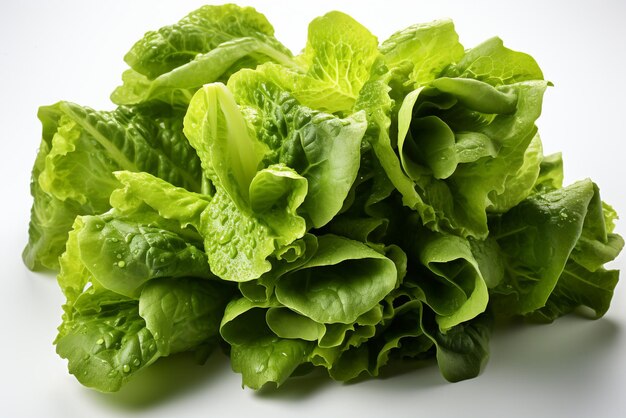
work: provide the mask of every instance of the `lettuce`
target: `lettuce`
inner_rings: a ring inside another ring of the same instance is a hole
[[[625,243],[613,230],[617,214],[600,196],[599,187],[588,178],[564,187],[561,154],[545,155],[536,124],[549,83],[532,56],[506,48],[498,37],[465,50],[450,19],[412,25],[381,42],[360,23],[337,11],[312,20],[304,50],[295,57],[276,38],[267,18],[250,7],[204,6],[174,24],[146,33],[128,52],[121,85],[112,94],[115,110],[99,111],[67,102],[41,107],[42,139],[32,172],[31,191],[33,198],[28,244],[22,256],[28,269],[58,269],[57,281],[66,299],[55,345],[58,355],[68,360],[68,369],[82,384],[106,392],[115,391],[162,356],[193,350],[201,361],[217,346],[225,350],[244,385],[255,389],[287,382],[290,376],[321,367],[333,380],[348,381],[364,375],[377,376],[394,361],[435,359],[443,377],[453,382],[478,376],[489,358],[489,341],[494,321],[515,317],[546,323],[584,307],[597,319],[608,311],[620,272],[604,267],[618,256]]]

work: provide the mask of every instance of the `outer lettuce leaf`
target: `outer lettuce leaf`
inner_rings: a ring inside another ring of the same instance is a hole
[[[199,190],[201,185],[200,165],[194,150],[189,145],[182,135],[182,113],[163,107],[150,108],[146,107],[127,108],[123,107],[111,112],[99,112],[67,102],[60,102],[55,105],[40,108],[39,116],[44,126],[42,144],[32,175],[31,192],[34,198],[31,220],[29,244],[24,252],[24,260],[30,268],[58,268],[57,258],[63,251],[66,238],[75,216],[101,213],[109,209],[109,195],[119,184],[111,172],[121,169],[150,172],[175,184],[193,190]]]
[[[66,304],[63,321],[56,339],[57,353],[68,360],[69,371],[84,385],[105,392],[117,391],[127,380],[159,358],[173,353],[195,349],[204,344],[213,343],[218,331],[218,324],[229,292],[211,283],[194,279],[152,281],[144,288],[138,301],[126,298],[113,292],[96,287],[91,287],[77,297],[71,306]]]
[[[162,101],[174,105],[187,106],[196,90],[205,84],[223,79],[224,75],[241,67],[253,67],[268,60],[272,60],[291,67],[295,65],[291,61],[290,55],[285,54],[284,50],[280,50],[267,43],[266,36],[261,39],[250,37],[243,37],[222,43],[207,53],[198,55],[191,61],[153,79],[147,77],[131,69],[125,71],[122,76],[124,84],[118,87],[111,95],[111,99],[114,103],[126,105],[135,104],[156,100]]]
[[[623,245],[623,240],[619,236],[607,235],[602,205],[597,188],[591,181],[585,180],[564,188],[533,195],[505,214],[494,220],[492,230],[506,263],[505,279],[493,292],[495,312],[500,315],[530,314],[538,310],[545,320],[551,320],[583,304],[595,310],[599,317],[606,311],[616,280],[616,273],[603,270],[601,265],[617,256]],[[596,252],[581,252],[581,248],[593,246],[602,250]]]
[[[143,318],[139,315],[136,301],[125,299],[109,291],[87,292],[81,295],[89,306],[67,312],[55,342],[58,354],[63,358],[67,358],[69,371],[84,385],[105,392],[117,391],[132,375],[151,364],[160,356],[152,334],[146,327]]]
[[[232,346],[230,355],[233,370],[242,374],[242,384],[253,389],[259,389],[271,381],[279,386],[294,373],[294,372],[306,359],[312,343],[295,339],[283,339],[269,335],[249,344],[237,345]]]
[[[249,37],[256,38],[264,41],[271,47],[289,56],[289,51],[273,37],[274,31],[271,25],[264,16],[250,7],[240,7],[232,4],[217,6],[204,6],[190,13],[175,24],[163,27],[155,31],[148,32],[129,50],[124,59],[133,70],[152,79],[190,62],[195,59],[197,55],[209,52],[225,42],[240,38]]]
[[[477,377],[484,367],[489,357],[489,348],[488,344],[492,327],[492,320],[490,315],[486,313],[443,332],[438,330],[429,312],[424,308],[422,319],[422,328],[424,332],[435,344],[437,362],[442,375],[447,381],[454,382]]]
[[[589,308],[593,311],[592,318],[600,318],[608,311],[615,287],[619,278],[619,272],[615,270],[606,270],[602,268],[591,271],[569,259],[554,289],[547,300],[545,306],[530,315],[530,319],[539,322],[550,322],[583,306]]]
[[[488,209],[491,212],[505,212],[518,204],[531,194],[537,182],[541,169],[541,164],[543,160],[543,150],[541,140],[537,133],[530,143],[524,154],[523,162],[519,169],[513,174],[509,174],[504,185],[504,192],[500,194],[491,193],[489,196],[490,206]]]
[[[39,185],[38,178],[45,165],[45,156],[49,153],[50,144],[44,138],[41,142],[35,163],[32,172],[30,187],[30,191],[33,198],[33,204],[31,208],[30,221],[28,230],[29,240],[21,255],[26,266],[32,270],[59,269],[59,255],[63,253],[68,237],[67,232],[71,229],[74,218],[80,211],[80,205],[71,201],[63,201],[43,191]]]
[[[306,361],[308,353],[312,347],[312,343],[298,339],[286,339],[277,337],[268,326],[265,320],[268,306],[276,306],[276,302],[258,303],[244,298],[234,300],[226,307],[220,328],[221,335],[231,346],[231,363],[233,370],[242,374],[242,384],[257,390],[270,381],[279,386],[294,372],[297,367]]]
[[[478,264],[473,255],[470,243],[465,239],[452,235],[422,233],[417,244],[417,256],[421,262],[431,273],[418,277],[415,281],[424,292],[424,300],[437,315],[436,321],[443,332],[451,328],[474,318],[485,311],[489,300],[487,287]]]
[[[234,289],[222,283],[187,278],[177,280],[163,279],[152,281],[143,290],[139,299],[139,313],[146,323],[146,327],[154,337],[158,350],[163,357],[173,353],[191,350],[204,343],[210,338],[217,338],[219,331],[219,327],[225,307]]]
[[[544,157],[541,162],[539,168],[539,173],[537,179],[533,188],[533,192],[540,192],[538,193],[561,188],[563,185],[563,163],[561,153],[556,153]]]
[[[144,284],[149,280],[162,277],[182,277],[186,276],[206,278],[215,278],[210,272],[206,254],[202,250],[202,239],[191,231],[182,231],[177,223],[165,220],[149,212],[135,213],[131,216],[121,216],[114,211],[100,216],[81,216],[81,224],[75,231],[80,259],[93,277],[100,285],[119,294],[130,297],[138,297]]]

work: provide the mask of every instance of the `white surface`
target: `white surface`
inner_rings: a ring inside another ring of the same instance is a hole
[[[24,417],[195,416],[330,416],[359,417],[382,415],[393,417],[421,416],[548,417],[614,417],[626,409],[625,385],[626,367],[626,285],[620,282],[610,312],[598,322],[570,316],[548,326],[523,326],[497,331],[491,343],[492,358],[481,377],[455,384],[446,383],[433,365],[387,378],[342,385],[319,376],[292,380],[276,391],[241,390],[239,375],[232,373],[226,359],[217,355],[204,367],[197,367],[185,356],[156,365],[117,394],[103,395],[81,387],[66,371],[66,363],[57,356],[51,343],[60,320],[62,297],[52,276],[27,271],[19,257],[27,238],[27,226],[31,201],[28,191],[29,175],[41,134],[36,107],[63,99],[98,108],[111,108],[108,97],[125,67],[121,57],[144,32],[176,21],[203,1],[113,1],[0,1],[0,132],[2,143],[0,218],[3,225],[1,238],[0,341],[0,417]],[[498,34],[509,47],[531,53],[556,87],[548,89],[539,125],[547,152],[563,151],[567,182],[590,176],[601,186],[602,196],[626,218],[626,201],[624,197],[626,121],[624,113],[626,52],[625,2],[615,1],[538,2],[436,1],[314,1],[303,2],[269,1],[239,1],[256,6],[275,25],[277,37],[297,53],[305,44],[307,23],[313,18],[333,9],[344,10],[370,29],[381,41],[394,31],[415,23],[446,17],[453,18],[464,46],[469,47]],[[624,255],[612,266],[625,269]],[[623,222],[617,225],[620,233],[626,232]]]

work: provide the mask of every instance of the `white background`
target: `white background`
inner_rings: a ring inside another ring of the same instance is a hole
[[[101,394],[82,387],[66,370],[66,362],[55,355],[52,343],[60,320],[62,297],[52,275],[28,272],[19,258],[26,239],[31,198],[28,191],[29,175],[40,137],[40,125],[36,117],[37,107],[65,99],[100,109],[113,108],[107,97],[118,83],[125,67],[122,56],[145,31],[173,23],[205,1],[0,1],[0,139],[1,143],[0,256],[0,417],[20,417],[199,416],[346,417],[386,416],[583,417],[613,417],[626,409],[626,283],[619,283],[610,312],[598,322],[570,316],[548,326],[521,326],[497,330],[491,344],[491,359],[481,377],[455,384],[445,382],[434,365],[404,371],[386,379],[373,379],[351,384],[338,384],[322,376],[293,379],[278,390],[253,391],[240,388],[240,375],[234,374],[224,356],[215,356],[202,368],[184,355],[155,365],[117,394]],[[590,176],[601,186],[602,196],[626,218],[626,203],[622,190],[625,177],[626,68],[626,5],[619,1],[471,1],[312,1],[239,1],[256,7],[275,25],[277,37],[296,53],[305,45],[307,24],[311,19],[333,9],[346,11],[383,40],[390,34],[411,24],[450,16],[465,47],[469,47],[498,34],[508,47],[533,54],[555,87],[549,89],[539,124],[546,152],[563,151],[567,183]],[[626,268],[623,256],[612,267]],[[617,225],[620,233],[626,232],[623,222]]]

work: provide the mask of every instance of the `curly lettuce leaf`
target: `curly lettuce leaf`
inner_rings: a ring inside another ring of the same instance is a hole
[[[240,210],[223,189],[217,188],[213,196],[196,194],[174,186],[156,177],[143,173],[118,172],[117,177],[124,187],[116,191],[112,198],[118,208],[134,208],[133,204],[145,204],[162,217],[176,221],[182,226],[191,226],[203,238],[204,248],[212,273],[225,280],[241,282],[257,279],[272,267],[268,258],[280,248],[288,245],[305,234],[305,222],[294,213],[306,190],[306,181],[292,171],[279,167],[270,167],[257,173],[258,177],[268,176],[279,182],[288,182],[271,191],[278,200],[261,213],[254,213],[251,208]],[[251,182],[263,187],[263,181]]]
[[[506,193],[507,178],[514,176],[523,165],[527,150],[536,133],[535,121],[540,114],[542,97],[547,85],[544,81],[531,81],[499,87],[494,87],[476,80],[439,78],[432,83],[434,90],[426,89],[417,90],[418,98],[408,94],[398,114],[398,151],[405,172],[415,183],[425,203],[434,209],[436,220],[434,224],[429,224],[430,210],[423,218],[425,223],[434,230],[451,229],[462,235],[483,238],[488,234],[487,221],[487,210],[491,204],[489,196]],[[469,134],[496,150],[495,156],[478,153],[474,162],[461,157],[462,151],[457,148],[456,131],[463,134],[462,140]],[[519,191],[529,194],[535,179],[532,175],[529,181],[525,182],[522,187],[509,181],[508,185],[516,191],[515,200],[520,200]],[[441,95],[454,98],[442,107],[432,97]]]
[[[279,86],[283,90],[293,95],[299,103],[312,109],[329,113],[350,114],[362,88],[369,78],[375,61],[379,56],[377,38],[359,23],[349,16],[337,11],[333,11],[315,19],[309,25],[307,44],[302,54],[294,58],[299,68],[288,68],[280,64],[268,63],[258,66],[257,71],[261,71],[266,79]]]

